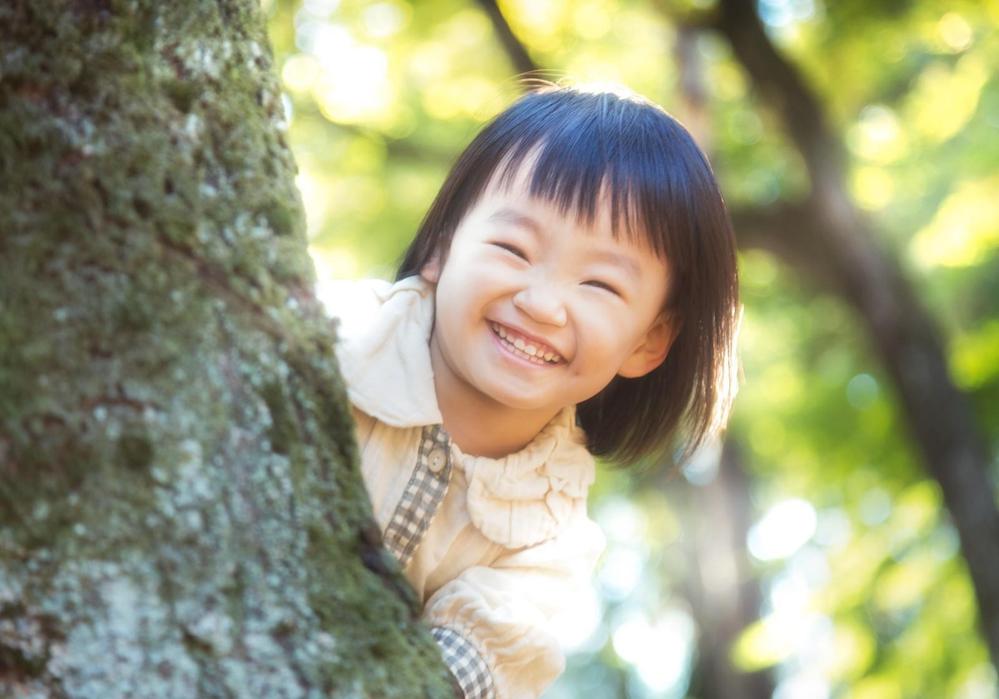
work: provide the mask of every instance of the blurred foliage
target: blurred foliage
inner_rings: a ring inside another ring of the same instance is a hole
[[[893,391],[851,312],[760,252],[749,252],[740,259],[745,318],[741,340],[744,382],[730,434],[744,446],[753,520],[744,551],[763,597],[758,617],[725,652],[741,670],[772,668],[779,699],[996,698],[996,676],[975,627],[974,595],[938,487],[923,474]],[[999,454],[999,139],[999,3],[971,1],[760,0],[759,10],[772,37],[808,78],[849,150],[851,193],[903,264],[945,337],[956,382],[971,395],[994,451]],[[321,279],[393,275],[394,267],[457,153],[483,124],[522,90],[485,14],[469,0],[264,0],[285,91],[314,259]],[[575,653],[550,697],[697,697],[698,628],[689,595],[699,584],[689,554],[698,514],[685,499],[712,484],[712,470],[688,465],[682,472],[603,469],[591,505],[611,544],[597,577],[598,598],[580,600],[560,629]],[[677,15],[710,7],[710,0],[507,0],[500,5],[516,34],[552,79],[619,82],[659,102],[683,119],[674,49]],[[749,205],[796,197],[808,187],[800,160],[772,115],[762,108],[724,40],[704,33],[697,39],[709,93],[712,158],[728,202]]]

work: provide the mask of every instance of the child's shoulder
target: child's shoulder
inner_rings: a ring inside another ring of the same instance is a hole
[[[317,292],[327,311],[333,316],[345,321],[351,317],[358,310],[376,310],[381,304],[391,286],[391,282],[381,279],[363,279],[361,280],[340,280],[324,281],[319,285]]]
[[[429,285],[416,275],[396,282],[376,278],[357,280],[335,280],[322,283],[318,291],[321,300],[330,315],[338,319],[339,323],[338,333],[341,338],[353,337],[370,325],[380,309],[395,298],[402,302],[391,305],[404,305],[408,296],[412,300],[426,295],[429,291]]]

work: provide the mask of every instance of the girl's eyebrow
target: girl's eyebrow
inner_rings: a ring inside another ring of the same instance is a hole
[[[491,214],[487,220],[505,222],[520,226],[532,233],[536,237],[542,237],[542,225],[537,221],[526,214],[510,207],[503,207]],[[636,277],[640,276],[640,266],[632,257],[610,250],[598,250],[590,254],[591,258],[610,263],[619,267]]]
[[[591,258],[604,261],[626,270],[632,277],[636,278],[641,275],[640,267],[636,261],[630,256],[609,250],[602,250],[591,253]]]
[[[540,223],[526,214],[509,207],[503,207],[489,216],[488,221],[497,221],[511,223],[525,228],[539,238],[542,234],[542,227]]]

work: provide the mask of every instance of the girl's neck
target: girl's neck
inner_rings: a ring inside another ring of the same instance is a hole
[[[444,427],[456,445],[465,454],[499,459],[526,447],[559,412],[518,410],[492,400],[446,370],[440,364],[443,360],[431,341],[431,361],[434,372],[434,383],[438,406],[443,418]]]
[[[529,444],[554,416],[550,415],[540,416],[512,414],[509,409],[501,410],[496,408],[501,406],[474,405],[472,401],[466,401],[460,396],[452,396],[438,389],[438,401],[445,429],[462,452],[469,455],[500,458],[519,451]],[[528,417],[535,418],[528,421]]]

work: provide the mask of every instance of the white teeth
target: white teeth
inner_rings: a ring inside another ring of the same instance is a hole
[[[561,356],[554,352],[549,351],[545,351],[532,344],[528,344],[522,339],[518,337],[511,338],[502,326],[491,322],[491,326],[499,337],[504,340],[505,344],[513,350],[521,354],[526,358],[537,364],[554,364],[561,361]]]

